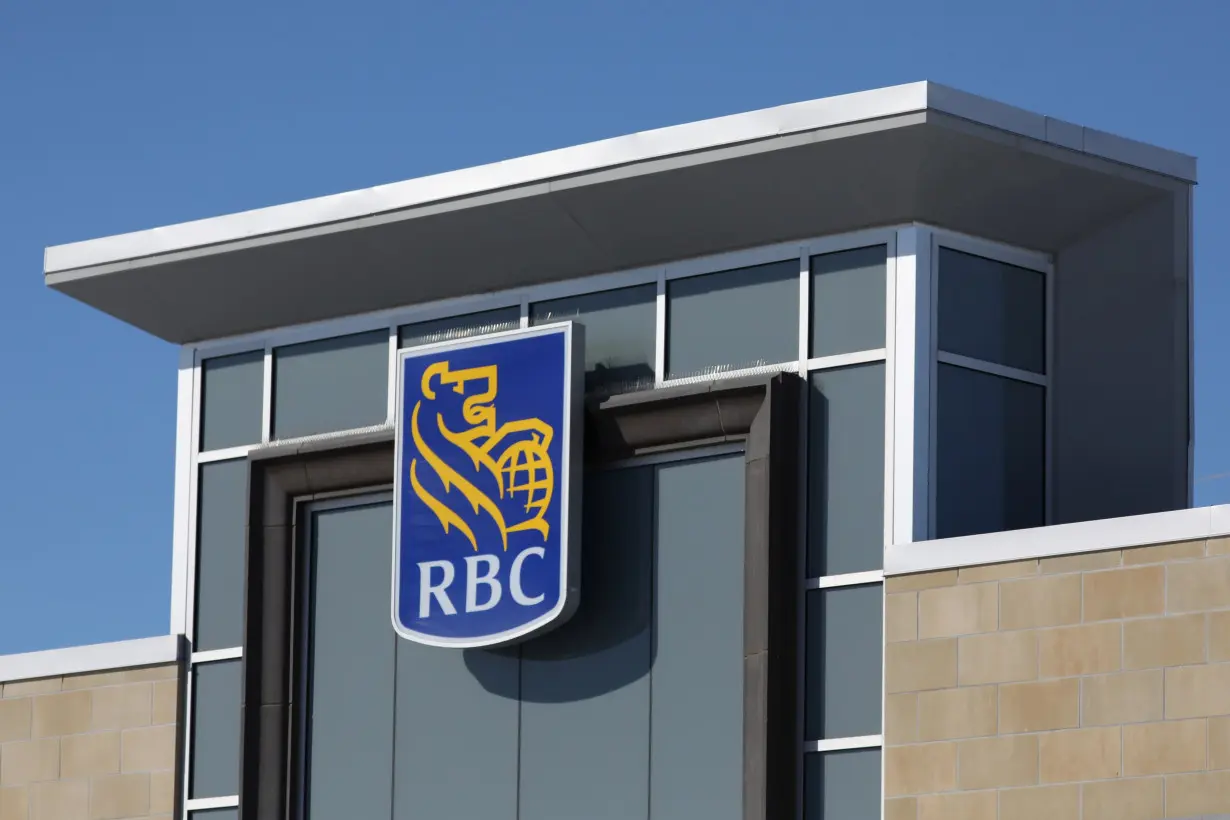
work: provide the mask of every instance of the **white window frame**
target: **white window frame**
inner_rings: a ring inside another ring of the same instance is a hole
[[[384,423],[363,430],[387,429],[393,425],[399,328],[403,325],[501,308],[518,308],[522,327],[528,326],[532,303],[647,284],[655,285],[655,386],[784,370],[807,377],[810,373],[872,362],[885,363],[884,546],[931,538],[934,519],[934,432],[933,387],[939,354],[935,349],[935,266],[940,245],[1046,272],[1047,377],[1052,370],[1053,263],[1048,255],[970,237],[915,222],[782,243],[498,292],[449,299],[184,345],[179,358],[171,631],[194,637],[195,562],[199,465],[246,457],[253,449],[271,443],[274,348],[379,329],[388,329],[389,400]],[[684,379],[665,380],[668,281],[792,259],[799,260],[798,352],[797,359]],[[810,357],[811,256],[880,244],[887,246],[885,347],[820,358]],[[205,359],[259,350],[264,353],[260,442],[210,451],[199,450],[202,363]],[[799,590],[800,650],[805,649],[805,596],[809,590],[884,582],[882,570],[806,579]],[[183,772],[186,784],[190,770],[192,666],[242,657],[242,647],[191,653],[188,679]],[[800,785],[805,753],[882,747],[882,735],[821,740],[803,737],[800,720]],[[1046,504],[1049,523],[1051,502],[1051,395],[1046,390]],[[186,800],[182,812],[236,806],[238,796]],[[800,576],[806,562],[806,507],[800,506]],[[803,391],[801,446],[806,452],[807,389]],[[805,698],[804,671],[800,663],[799,715]],[[333,437],[358,431],[339,431],[325,435]]]

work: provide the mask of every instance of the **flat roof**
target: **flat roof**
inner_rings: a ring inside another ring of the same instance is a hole
[[[664,242],[629,213],[664,195],[629,180],[680,170],[666,200],[710,212],[715,232],[741,217],[738,204],[687,199],[707,185],[734,192],[784,171],[780,162],[765,164],[769,153],[791,158],[795,172],[815,175],[820,186],[854,172],[874,175],[888,152],[914,161],[887,165],[911,186],[935,180],[933,155],[994,165],[1005,160],[973,148],[971,136],[1082,169],[1060,181],[1051,168],[1052,198],[1088,182],[1084,206],[1105,209],[1117,201],[1137,204],[1147,198],[1141,188],[1196,182],[1195,158],[1034,113],[926,81],[787,105],[634,134],[476,167],[282,205],[46,248],[45,283],[167,340],[188,342],[436,299],[630,267],[670,258],[662,254],[696,255],[905,218],[922,218],[960,203],[919,203],[918,194],[886,187],[848,219],[831,218],[817,209],[805,226],[783,218],[780,231],[764,222],[757,230],[736,230],[724,241],[696,237],[698,224],[657,220],[658,231],[670,228],[696,241]],[[951,136],[940,145],[933,127],[909,139],[865,139],[863,165],[834,145],[819,152],[792,149],[938,123]],[[460,277],[454,287],[440,286],[440,273],[474,261],[474,250],[507,255],[500,275],[485,279]],[[1055,222],[1019,233],[987,225],[989,237],[1043,249],[1067,229]],[[1042,172],[1018,167],[1012,181],[994,180],[1008,188]],[[1096,192],[1090,174],[1124,178]],[[594,220],[627,224],[625,233],[593,226]],[[644,238],[639,254],[615,246]],[[835,184],[828,192],[839,197],[854,189]],[[967,168],[974,186],[987,170]],[[687,170],[712,165],[704,180]],[[554,253],[534,246],[545,242],[559,245]]]

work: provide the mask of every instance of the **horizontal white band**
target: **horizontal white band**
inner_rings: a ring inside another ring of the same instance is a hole
[[[0,656],[0,682],[8,682],[95,672],[176,662],[178,655],[179,637],[174,635],[155,637]]]

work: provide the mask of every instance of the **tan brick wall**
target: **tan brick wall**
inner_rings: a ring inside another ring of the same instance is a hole
[[[886,580],[885,737],[886,818],[893,820],[1153,820],[1230,813],[1230,539],[1210,539],[894,577]]]
[[[167,665],[0,684],[0,820],[138,820],[142,818],[170,819],[173,809],[178,682],[176,665]]]

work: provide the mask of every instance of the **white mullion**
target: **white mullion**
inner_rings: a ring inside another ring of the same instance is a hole
[[[189,601],[187,583],[192,535],[189,530],[193,460],[196,444],[194,437],[197,393],[195,386],[196,357],[194,348],[185,345],[180,351],[177,378],[177,407],[173,528],[172,582],[170,616],[170,634],[183,634],[187,628],[186,613]]]
[[[213,809],[236,808],[239,804],[239,798],[237,794],[232,796],[189,799],[185,801],[185,811],[188,812],[208,810]]]
[[[1009,379],[1046,387],[1048,383],[1047,376],[966,356],[942,351],[937,351],[936,357],[938,362],[981,372]]]
[[[881,734],[863,736],[816,740],[807,741],[804,745],[804,752],[825,752],[877,748],[883,746],[883,738]]]
[[[399,325],[393,322],[389,327],[389,339],[387,385],[386,418],[385,423],[391,425],[395,422],[396,405],[397,367],[399,348]]]
[[[930,488],[931,317],[930,233],[916,224],[898,232],[895,261],[894,349],[891,355],[894,360],[893,409],[893,515],[892,544],[907,543],[926,539],[930,528]]]
[[[211,650],[196,651],[191,654],[191,662],[194,666],[200,664],[239,659],[243,658],[243,646]]]
[[[804,362],[804,370],[811,371],[833,369],[855,365],[884,361],[888,358],[887,348],[879,348],[809,359]]]
[[[1045,274],[1044,351],[1044,365],[1047,382],[1044,398],[1044,523],[1048,525],[1054,522],[1053,501],[1053,392],[1049,387],[1049,381],[1053,378],[1054,352],[1054,311],[1055,301],[1054,278],[1054,261],[1048,264]]]
[[[930,299],[926,311],[926,320],[928,324],[928,346],[927,367],[928,379],[927,402],[927,453],[926,490],[927,528],[923,537],[929,539],[935,535],[937,529],[938,457],[938,389],[939,285],[939,257],[940,245],[933,230],[926,230],[928,252],[924,255],[928,262],[928,274]]]
[[[881,569],[861,572],[849,573],[844,574],[809,578],[806,582],[806,589],[811,590],[838,588],[842,587],[883,583],[884,579],[884,573]]]
[[[897,329],[896,316],[896,232],[888,240],[886,257],[885,310],[885,353],[884,460],[884,483],[883,542],[886,547],[893,543],[893,518],[895,491],[895,407],[896,403],[895,382],[896,357],[892,354],[895,350]]]
[[[272,345],[266,344],[264,349],[261,409],[261,443],[267,443],[272,440],[273,385],[274,377],[274,362]]]
[[[522,329],[530,327],[530,298],[528,292],[523,292],[520,298],[519,304],[520,314],[519,325]]]
[[[806,577],[808,553],[807,531],[808,521],[808,463],[809,459],[808,414],[810,385],[807,377],[808,359],[810,352],[810,298],[811,285],[810,262],[810,246],[804,245],[799,248],[799,289],[798,344],[799,373],[802,380],[799,408],[797,491],[797,522],[796,571],[800,577]],[[804,660],[796,663],[796,715],[803,715],[806,707],[806,659],[807,643],[806,620],[807,588],[797,591],[796,606],[796,658]],[[795,761],[797,783],[803,783],[805,776],[805,757],[800,753]],[[802,789],[797,789],[795,815],[801,817],[804,809]],[[796,721],[795,742],[802,743],[805,739],[802,721]]]
[[[191,662],[186,667],[185,679],[183,683],[185,704],[182,732],[183,738],[183,752],[182,759],[178,761],[181,771],[180,781],[184,786],[185,798],[190,782],[190,771],[192,732],[194,723],[193,692],[195,682]],[[189,807],[194,801],[185,799],[181,811],[181,820],[188,820]]]
[[[240,445],[237,446],[209,451],[201,452],[196,455],[196,461],[197,465],[240,458],[246,458],[250,451],[260,448],[260,445]]]
[[[811,309],[811,291],[810,250],[808,246],[802,246],[799,250],[799,303],[798,324],[799,328],[798,349],[798,357],[800,365],[800,373],[809,366],[811,331],[810,327]]]
[[[656,282],[655,313],[655,386],[661,386],[666,380],[667,321],[667,295],[665,267],[658,270]]]

